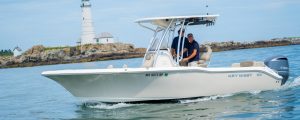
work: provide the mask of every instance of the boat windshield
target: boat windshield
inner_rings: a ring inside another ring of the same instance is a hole
[[[152,41],[150,44],[150,46],[148,51],[166,50],[170,49],[172,41],[174,37],[174,32],[172,31],[166,31],[169,33],[166,35],[167,36],[162,39],[164,40],[161,40],[161,36],[163,36],[163,34],[164,34],[166,30],[162,30],[158,32],[157,32]],[[161,45],[160,43],[161,41]]]

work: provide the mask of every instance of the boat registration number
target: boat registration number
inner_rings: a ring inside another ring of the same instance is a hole
[[[146,73],[145,76],[148,77],[155,77],[168,76],[168,73]]]

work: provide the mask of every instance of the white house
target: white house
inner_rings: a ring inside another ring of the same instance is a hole
[[[96,43],[100,44],[115,43],[115,40],[113,36],[111,36],[113,35],[107,32],[102,32],[104,33],[99,33],[101,34],[97,35],[95,39],[96,39]]]
[[[22,54],[22,49],[17,46],[17,48],[16,46],[13,50],[14,57],[16,57]]]

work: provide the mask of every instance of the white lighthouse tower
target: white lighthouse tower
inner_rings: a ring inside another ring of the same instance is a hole
[[[90,4],[89,0],[82,0],[82,6],[81,4],[82,12],[82,26],[81,43],[82,45],[87,44],[95,44],[96,42],[95,38],[95,34],[93,26],[91,11],[91,2]]]

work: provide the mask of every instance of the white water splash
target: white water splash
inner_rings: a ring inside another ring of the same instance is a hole
[[[205,101],[215,100],[217,99],[229,97],[239,94],[245,93],[249,93],[253,95],[257,95],[261,93],[263,91],[258,90],[255,90],[251,91],[241,92],[229,94],[220,95],[216,95],[202,98],[195,99],[179,100],[179,102],[184,104],[189,103],[193,103]]]
[[[85,104],[86,107],[94,109],[115,109],[129,107],[134,105],[132,104],[121,103],[113,104],[99,103],[95,103],[97,104]]]
[[[218,95],[206,97],[196,99],[184,100],[179,100],[179,102],[185,104],[190,103],[194,103],[198,102],[207,101],[219,99],[221,98],[233,96],[235,94],[228,94],[224,95]]]
[[[261,93],[263,91],[257,90],[252,90],[254,91],[249,91],[250,94],[257,95]]]
[[[293,81],[286,81],[288,82],[279,89],[282,90],[295,87],[300,86],[300,76],[296,77]]]

